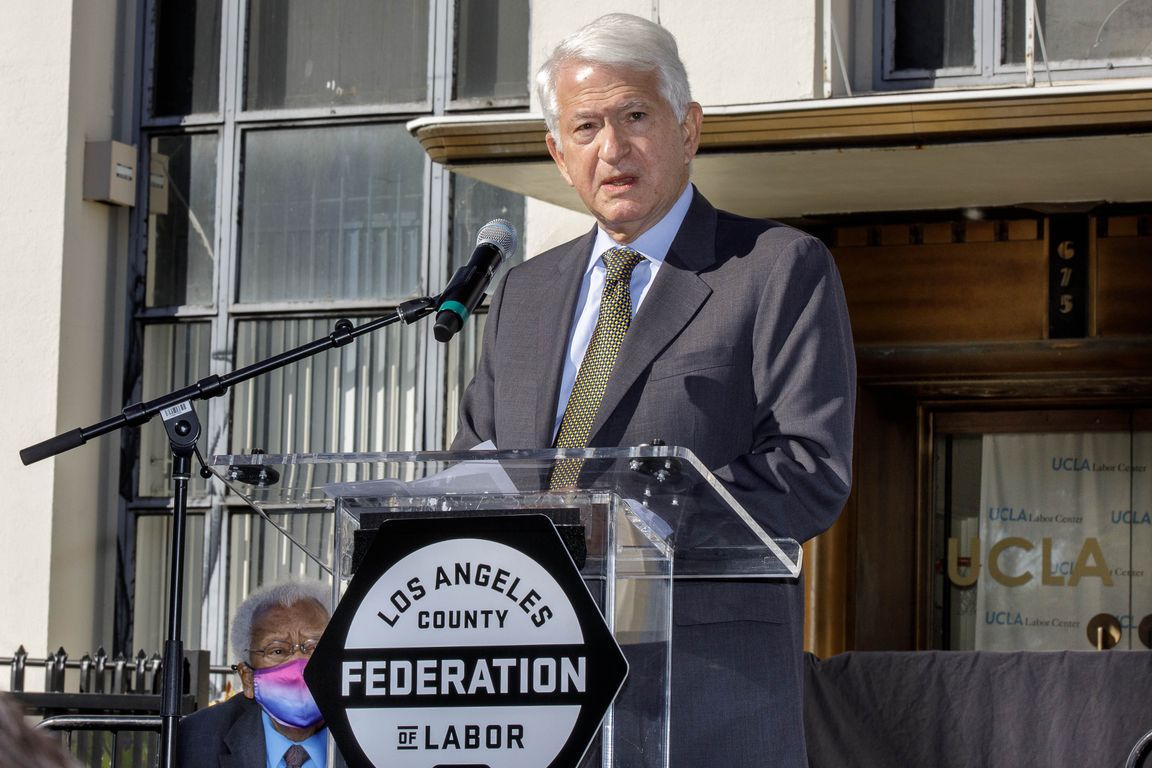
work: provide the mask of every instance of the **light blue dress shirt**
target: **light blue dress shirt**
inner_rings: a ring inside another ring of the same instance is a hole
[[[620,245],[600,228],[588,258],[569,337],[552,435],[556,435],[573,388],[578,371],[596,325],[605,280],[606,268],[600,257],[606,250]],[[694,185],[688,184],[674,205],[662,219],[632,242],[627,245],[644,256],[644,260],[634,268],[630,284],[633,318],[647,294],[685,217],[693,197]]]
[[[285,768],[284,755],[292,744],[299,743],[308,752],[309,760],[304,763],[303,768],[327,768],[328,731],[326,727],[321,729],[303,742],[293,742],[275,729],[273,722],[267,713],[261,711],[264,732],[267,758],[267,768]]]

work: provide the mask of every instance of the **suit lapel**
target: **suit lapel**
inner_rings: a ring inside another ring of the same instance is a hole
[[[596,435],[631,387],[652,362],[685,327],[711,293],[711,289],[697,274],[715,262],[716,211],[697,191],[693,201],[665,260],[622,342],[613,371],[591,430],[589,444],[594,446]]]
[[[242,713],[236,720],[225,736],[224,741],[231,752],[220,755],[220,768],[250,768],[250,766],[262,766],[266,764],[266,748],[260,707],[254,702],[245,702]]]
[[[539,382],[533,423],[536,433],[521,443],[528,445],[551,446],[554,438],[553,430],[560,386],[576,302],[579,296],[584,270],[596,231],[591,232],[573,242],[568,252],[558,259],[554,279],[541,286],[533,298],[532,310],[528,317],[537,321],[535,332],[537,348],[533,361],[534,368],[525,372]]]

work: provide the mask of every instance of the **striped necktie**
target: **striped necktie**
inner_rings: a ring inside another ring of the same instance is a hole
[[[613,247],[600,256],[606,265],[606,277],[596,325],[580,366],[571,395],[565,409],[555,442],[556,448],[580,448],[585,447],[624,336],[629,327],[632,316],[630,285],[632,270],[644,257],[636,251],[626,247]],[[575,485],[582,462],[577,460],[559,462],[549,483],[552,488],[567,488]]]

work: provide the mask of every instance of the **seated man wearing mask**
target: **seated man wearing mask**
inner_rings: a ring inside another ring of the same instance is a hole
[[[230,637],[233,652],[242,660],[236,665],[244,691],[224,703],[197,711],[181,721],[178,731],[178,765],[218,768],[324,768],[327,764],[327,729],[301,674],[331,615],[329,589],[316,582],[290,582],[264,586],[249,596],[239,607],[232,621]]]

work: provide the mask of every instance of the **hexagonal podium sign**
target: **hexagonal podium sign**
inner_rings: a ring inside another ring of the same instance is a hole
[[[539,514],[472,518],[385,521],[347,589],[305,671],[306,680],[347,763],[354,768],[434,768],[453,766],[504,768],[573,768],[579,764],[627,674],[627,663],[551,521]]]

